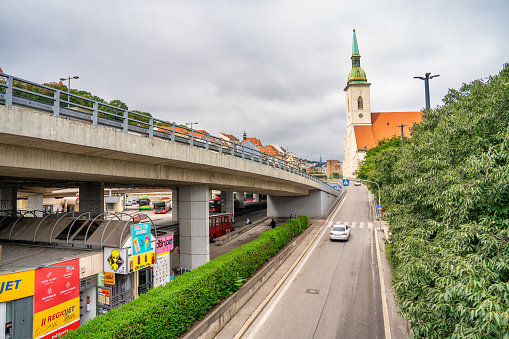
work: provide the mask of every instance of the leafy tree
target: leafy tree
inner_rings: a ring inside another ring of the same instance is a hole
[[[413,128],[411,145],[406,143],[404,148],[388,147],[367,159],[358,174],[370,178],[376,177],[382,184],[382,197],[388,212],[384,214],[390,224],[391,264],[397,269],[393,271],[393,282],[402,316],[411,322],[414,338],[509,338],[509,238],[509,67],[505,66],[499,75],[465,84],[459,90],[450,90],[443,100],[444,104],[432,110],[424,110],[422,122]]]

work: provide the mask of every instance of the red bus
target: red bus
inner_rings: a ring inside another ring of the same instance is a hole
[[[221,212],[221,203],[220,199],[209,200],[209,214],[210,212],[214,213],[218,213]]]
[[[221,214],[223,215],[209,216],[209,238],[211,242],[215,242],[216,238],[217,238],[233,231],[232,223],[232,219],[233,215],[231,214]]]
[[[246,193],[245,196],[245,201],[254,201],[253,193]]]
[[[164,214],[168,212],[171,208],[170,198],[166,197],[164,197],[153,203],[154,208],[153,211],[155,213],[160,213]]]

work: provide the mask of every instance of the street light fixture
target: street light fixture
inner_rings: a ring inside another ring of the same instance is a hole
[[[190,125],[190,128],[192,132],[192,128],[193,124],[198,124],[198,122],[188,122],[190,123],[185,123],[186,125]]]
[[[378,189],[378,206],[381,206],[380,197],[380,187],[378,183],[376,182],[364,179],[355,178],[343,177],[343,179],[355,180],[359,180],[363,182],[368,182],[376,184]],[[382,229],[381,221],[381,217],[380,215],[379,222],[379,228]]]
[[[425,72],[425,77],[422,77],[414,76],[415,79],[420,79],[425,81],[425,95],[426,105],[426,109],[428,109],[430,108],[430,104],[429,85],[429,79],[440,76],[441,75],[434,75],[430,76],[431,74],[431,72],[427,72],[426,74]]]
[[[193,124],[198,124],[198,122],[188,122],[190,123],[185,123],[186,125],[190,125],[190,130],[191,128],[190,135],[190,146],[193,146],[194,141],[193,132],[193,127],[192,129]]]
[[[397,125],[397,127],[401,127],[401,135],[402,143],[402,147],[404,147],[404,132],[403,128],[408,125],[403,125],[403,124],[401,125]]]
[[[74,79],[79,79],[79,76],[74,76],[72,77],[68,76],[67,78],[61,77],[60,80],[63,81],[68,81],[68,92],[70,95],[70,84],[71,78]],[[69,95],[68,100],[69,101],[67,107],[69,107],[70,97]]]

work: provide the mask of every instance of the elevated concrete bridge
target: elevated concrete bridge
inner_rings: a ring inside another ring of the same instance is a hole
[[[181,227],[181,261],[184,266],[194,268],[208,261],[208,211],[209,189],[216,189],[227,193],[227,200],[233,204],[233,191],[268,194],[268,215],[276,217],[296,213],[318,216],[325,214],[339,196],[340,192],[302,171],[291,163],[216,137],[177,126],[172,123],[139,114],[0,73],[0,80],[5,77],[5,83],[0,83],[0,210],[15,208],[16,189],[21,186],[80,187],[80,210],[101,212],[104,201],[104,187],[137,187],[173,189],[178,193],[178,215]]]

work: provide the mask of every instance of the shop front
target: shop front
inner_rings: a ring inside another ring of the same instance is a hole
[[[35,270],[0,275],[0,326],[3,330],[0,330],[0,339],[32,338],[32,326],[26,324],[32,324],[33,320],[34,288],[34,282]]]

